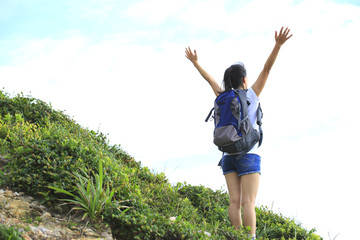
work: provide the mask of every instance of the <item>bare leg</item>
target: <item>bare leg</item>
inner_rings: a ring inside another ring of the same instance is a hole
[[[239,229],[242,225],[241,212],[241,183],[240,179],[241,179],[236,172],[232,172],[225,175],[225,177],[228,189],[229,195],[229,219],[231,223],[235,228],[235,229]]]
[[[250,174],[241,176],[241,186],[242,192],[241,201],[241,205],[243,208],[243,216],[244,226],[247,227],[247,226],[251,227],[251,234],[255,234],[256,232],[256,221],[255,202],[258,190],[260,175],[257,173],[253,173],[255,174]]]

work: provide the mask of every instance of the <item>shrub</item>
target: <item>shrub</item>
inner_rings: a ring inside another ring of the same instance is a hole
[[[22,115],[26,122],[32,123],[40,126],[45,125],[48,120],[52,122],[67,121],[71,122],[72,120],[66,115],[62,112],[53,110],[51,106],[40,100],[34,98],[30,96],[24,96],[23,94],[19,94],[12,98],[5,92],[0,90],[0,116],[11,115],[13,116],[17,114]]]
[[[270,210],[266,207],[262,206],[262,207],[256,209],[257,221],[257,237],[263,237],[263,239],[282,239],[280,238],[289,239],[299,239],[299,240],[303,239],[318,240],[322,238],[317,235],[313,233],[317,230],[313,229],[309,231],[301,227],[301,224],[297,224],[295,221],[285,217],[281,214],[277,214]]]
[[[106,165],[110,164],[110,157],[111,153],[108,150],[102,157],[100,153],[105,150],[97,136],[93,133],[80,128],[80,126],[67,122],[60,124],[49,122],[43,127],[24,121],[21,115],[17,114],[15,116],[7,115],[2,119],[0,119],[0,132],[1,150],[11,160],[5,168],[8,176],[5,180],[5,184],[16,190],[25,191],[35,193],[44,192],[48,191],[47,187],[50,183],[55,187],[72,190],[73,182],[73,178],[66,173],[74,170],[88,168],[98,172],[98,164],[100,157],[104,160]]]
[[[179,188],[180,195],[187,197],[190,201],[192,205],[196,208],[198,213],[205,219],[210,222],[223,222],[228,216],[228,209],[229,201],[227,193],[220,190],[214,191],[212,189],[201,186],[193,186],[185,184]]]

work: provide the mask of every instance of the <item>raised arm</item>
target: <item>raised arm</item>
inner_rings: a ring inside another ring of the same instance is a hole
[[[276,42],[274,47],[272,51],[265,64],[263,69],[255,83],[252,85],[252,89],[253,89],[257,96],[259,96],[263,89],[268,78],[271,69],[276,59],[278,54],[281,47],[292,35],[293,34],[289,35],[290,29],[286,28],[283,32],[283,27],[282,27],[279,34],[275,30],[275,40]]]
[[[216,82],[214,78],[199,65],[198,61],[198,57],[195,49],[193,53],[190,47],[189,47],[185,49],[185,56],[192,62],[195,67],[199,72],[204,79],[209,83],[216,96],[220,95],[219,94],[222,90],[218,83]]]

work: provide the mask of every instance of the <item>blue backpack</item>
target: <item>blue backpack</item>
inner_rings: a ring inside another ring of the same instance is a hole
[[[219,95],[215,100],[214,106],[211,110],[205,121],[208,121],[213,111],[215,112],[213,116],[215,125],[214,134],[214,143],[220,151],[228,153],[236,153],[243,156],[254,147],[257,142],[259,147],[261,146],[263,134],[262,133],[262,111],[260,105],[260,103],[257,111],[257,123],[259,126],[259,132],[253,128],[248,115],[248,103],[246,94],[247,90],[236,89],[238,90],[233,90],[227,91]]]

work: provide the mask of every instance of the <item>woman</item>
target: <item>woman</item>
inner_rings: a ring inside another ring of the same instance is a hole
[[[232,225],[238,230],[242,225],[251,228],[252,239],[256,239],[256,222],[255,201],[258,190],[260,174],[260,165],[261,159],[258,153],[257,145],[244,156],[240,158],[235,154],[224,154],[221,163],[222,168],[228,189],[229,195],[229,218]],[[210,85],[216,96],[225,91],[233,89],[247,89],[247,97],[249,102],[248,113],[251,121],[255,129],[259,129],[256,123],[256,113],[259,103],[259,97],[264,87],[269,75],[271,69],[275,61],[281,47],[292,35],[289,35],[290,29],[282,27],[279,33],[275,30],[275,45],[262,70],[258,78],[252,86],[248,89],[248,81],[246,74],[246,69],[242,63],[236,63],[231,66],[225,71],[223,85],[224,83],[224,91],[218,84],[211,75],[210,75],[199,65],[196,50],[192,51],[189,46],[185,51],[186,56],[194,65],[201,75]],[[243,219],[241,216],[241,208],[243,208]]]

